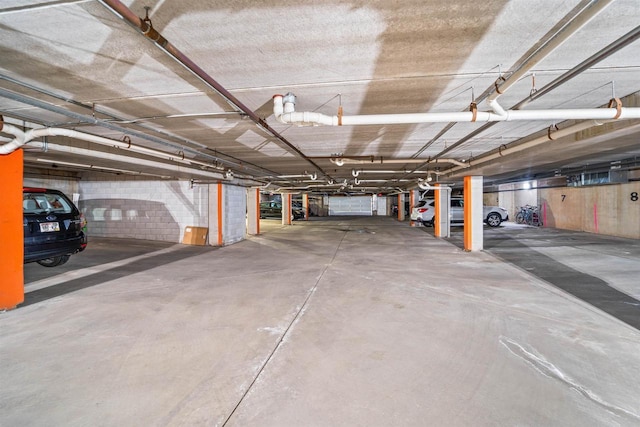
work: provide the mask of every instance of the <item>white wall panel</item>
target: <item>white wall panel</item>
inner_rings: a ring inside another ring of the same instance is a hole
[[[357,216],[372,216],[372,196],[347,196],[343,197],[335,196],[329,196],[329,216],[336,216],[350,215]]]

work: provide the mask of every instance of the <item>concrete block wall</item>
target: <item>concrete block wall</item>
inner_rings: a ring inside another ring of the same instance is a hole
[[[31,187],[55,189],[61,191],[70,198],[73,199],[73,195],[79,193],[79,182],[77,179],[60,177],[34,178],[25,176],[23,180],[23,186],[27,187]]]
[[[88,222],[89,235],[104,237],[129,238],[166,241],[180,243],[186,226],[208,227],[207,218],[208,191],[206,186],[195,186],[191,189],[188,181],[162,181],[139,178],[135,179],[115,177],[88,177],[79,182],[80,201],[78,206],[84,214]]]
[[[518,207],[528,204],[539,206],[542,220],[545,226],[562,229],[590,232],[595,233],[621,237],[640,239],[640,182],[635,181],[629,183],[582,187],[566,187],[544,188],[526,190],[521,188],[521,184],[509,184],[501,185],[499,192],[485,193],[483,197],[485,205],[500,205],[509,211],[510,220],[514,222]]]
[[[319,217],[328,216],[328,196],[309,196],[309,205],[310,215]]]
[[[499,192],[488,192],[483,194],[483,204],[486,206],[500,206],[508,210],[510,220],[514,221],[516,214],[519,212],[519,208],[526,205],[530,205],[534,206],[539,205],[538,191],[535,187],[535,181],[530,184],[533,188],[529,189],[524,189],[522,183],[505,184],[499,185]]]
[[[545,226],[630,238],[640,239],[640,182],[630,182],[632,183],[605,185],[589,187],[571,187],[540,189],[540,201],[543,208],[543,221],[546,216]]]
[[[225,215],[223,215],[223,239],[225,245],[235,243],[244,239],[246,234],[246,213],[247,207],[246,188],[232,185],[225,185],[223,192],[225,211]]]

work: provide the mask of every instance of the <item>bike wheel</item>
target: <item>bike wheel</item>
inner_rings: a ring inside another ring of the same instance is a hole
[[[525,221],[525,217],[523,213],[521,212],[520,212],[516,215],[515,219],[516,223],[521,224],[523,224]]]

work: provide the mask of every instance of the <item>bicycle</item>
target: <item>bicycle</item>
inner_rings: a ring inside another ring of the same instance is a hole
[[[525,205],[519,208],[519,211],[516,215],[515,219],[517,224],[523,224],[535,226],[542,226],[543,224],[539,212],[540,210],[538,206]]]

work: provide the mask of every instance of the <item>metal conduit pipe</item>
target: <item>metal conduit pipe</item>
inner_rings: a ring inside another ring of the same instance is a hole
[[[437,173],[434,171],[425,171],[395,170],[378,170],[352,169],[352,175],[357,178],[361,173],[366,174],[401,174],[405,173],[409,174],[414,173],[418,174],[422,174]]]
[[[582,28],[598,14],[612,3],[615,0],[593,0],[588,4],[568,23],[560,29],[556,35],[549,40],[535,52],[516,70],[499,84],[500,78],[495,84],[495,90],[487,97],[486,101],[497,114],[505,116],[506,112],[497,102],[498,97],[515,84],[524,76],[536,65]],[[450,152],[464,142],[472,137],[472,136],[450,146],[435,156],[438,157]],[[493,125],[493,123],[485,125],[480,129],[473,132],[473,137]],[[537,96],[540,96],[563,83],[559,83]],[[516,110],[527,104],[514,106],[510,111]],[[590,117],[587,119],[598,119],[598,117]],[[563,82],[574,76],[566,78]]]
[[[317,173],[315,173],[311,174],[306,172],[303,174],[281,175],[277,175],[276,178],[282,179],[295,178],[308,178],[312,180],[313,181],[317,180]]]
[[[533,101],[545,95],[583,72],[636,40],[640,37],[640,25],[610,44],[568,71],[533,93],[513,106],[510,110],[518,110]],[[496,124],[496,122],[491,122],[484,125],[470,133],[439,153],[436,157],[445,155],[454,150],[472,138],[480,134]],[[442,136],[440,133],[438,137]]]
[[[519,109],[535,99],[551,91],[613,53],[635,40],[638,36],[638,27],[629,33],[612,43],[582,63],[545,86],[511,108],[515,110]],[[540,60],[539,56],[546,56],[561,43],[573,34],[594,16],[603,9],[597,8],[592,8],[588,5],[575,15],[570,24],[565,25],[555,36],[522,63],[514,72],[519,76],[524,76]],[[518,80],[513,78],[513,73],[508,79],[504,79],[504,83],[499,86],[497,81],[495,87],[490,88],[473,101],[478,103],[492,95],[496,95],[498,90],[502,93]],[[454,150],[462,144],[496,124],[495,121],[484,125],[439,153],[435,157],[440,157]],[[416,153],[416,156],[423,152],[451,129],[456,123],[450,123]],[[600,7],[607,7],[610,3],[601,3]],[[559,36],[562,40],[554,42]]]
[[[168,160],[178,163],[189,165],[198,165],[208,168],[221,169],[210,164],[196,160],[177,156],[173,154],[138,146],[125,142],[64,128],[50,128],[32,129],[25,132],[14,126],[5,124],[3,132],[14,135],[14,139],[8,143],[0,147],[0,154],[7,154],[28,143],[34,139],[46,136],[65,136],[71,138],[99,144],[106,146],[113,147]]]
[[[551,121],[574,120],[593,120],[635,119],[640,118],[640,108],[625,108],[619,105],[614,108],[540,110],[510,110],[506,111],[500,107],[496,100],[491,101],[495,112],[461,112],[427,113],[389,114],[347,116],[329,116],[314,112],[295,112],[291,101],[284,103],[282,95],[275,95],[273,99],[274,103],[274,113],[277,120],[283,123],[301,125],[329,125],[333,126],[354,125],[410,124],[423,123],[456,122],[488,122],[511,121],[535,121],[540,120]]]
[[[418,159],[414,158],[400,159],[386,159],[382,157],[377,159],[372,156],[364,159],[345,157],[338,157],[329,159],[331,162],[339,166],[346,164],[398,164],[423,163],[424,165],[428,164],[451,163],[462,166],[466,164],[456,159],[445,158],[447,159]]]
[[[472,166],[476,166],[491,160],[499,158],[505,155],[510,154],[528,149],[549,141],[558,139],[586,129],[604,124],[605,122],[594,120],[590,120],[575,124],[566,128],[555,131],[552,135],[545,135],[517,145],[508,147],[473,160],[467,167]],[[456,166],[446,171],[445,175],[450,176],[462,168],[461,166]]]
[[[517,64],[511,72],[512,74],[506,79],[501,76],[494,85],[488,88],[481,94],[472,100],[476,105],[488,98],[491,95],[499,92],[503,93],[522,76],[526,74],[539,61],[541,56],[546,56],[560,44],[576,31],[584,25],[586,18],[584,13],[591,14],[597,11],[593,8],[589,9],[590,2],[583,0],[584,5],[581,9],[575,8],[579,12],[574,12],[566,24],[565,24],[539,48],[521,63]],[[456,122],[449,122],[444,128],[419,150],[412,157],[416,157],[427,149],[453,128]],[[482,128],[486,129],[494,125],[495,122],[483,125]],[[441,157],[445,152],[440,152],[435,157]],[[580,21],[575,21],[579,16],[583,16]],[[443,151],[449,152],[451,148]],[[513,78],[514,73],[518,78]],[[500,81],[504,82],[499,86]],[[577,24],[582,21],[582,25]],[[467,107],[462,111],[467,111]]]
[[[354,182],[357,186],[360,183],[386,183],[390,181],[390,180],[378,179],[363,179],[361,180],[355,177]],[[404,182],[409,180],[391,180],[393,182]]]
[[[312,160],[259,117],[250,109],[240,101],[171,43],[166,39],[149,24],[139,17],[118,0],[97,0],[113,13],[139,31],[173,59],[221,96],[228,104],[236,110],[244,113],[254,122],[260,127],[282,142],[290,149],[325,175],[321,168]]]
[[[60,107],[47,104],[39,100],[28,98],[0,88],[0,96],[60,114],[87,124],[91,124],[103,127],[117,131],[182,151],[209,158],[218,162],[240,169],[248,170],[252,169],[259,172],[263,172],[257,169],[249,168],[239,163],[232,162],[218,157],[209,155],[186,147],[175,145],[161,139],[151,136],[97,119],[93,117],[73,112]]]
[[[132,158],[128,156],[108,153],[82,148],[42,142],[40,141],[32,141],[29,145],[39,148],[43,151],[55,151],[73,155],[78,155],[135,165],[140,166],[144,166],[174,172],[179,172],[219,180],[225,179],[224,175],[220,173],[206,171],[172,164],[168,164],[144,159]]]
[[[551,53],[581,29],[597,15],[616,0],[593,0],[568,23],[560,29],[556,35],[549,40],[528,58],[519,69],[515,71],[500,83],[496,82],[495,91],[487,97],[487,101],[490,105],[502,94],[516,83],[537,64]]]

